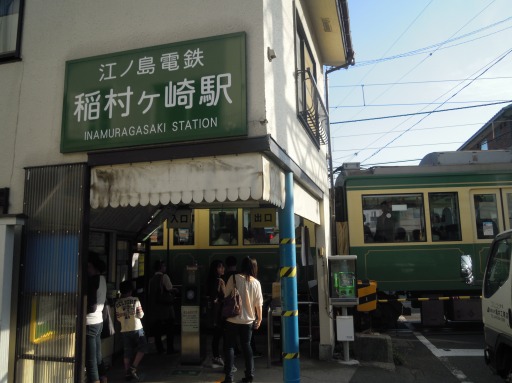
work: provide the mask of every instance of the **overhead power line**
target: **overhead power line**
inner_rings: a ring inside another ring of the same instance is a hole
[[[412,147],[421,147],[437,145],[447,145],[458,144],[462,144],[465,142],[461,142],[457,141],[459,142],[443,142],[425,143],[413,145],[413,144],[404,145],[392,146],[388,146],[387,149],[405,148]],[[366,147],[368,148],[360,149],[353,149],[355,148],[347,149],[341,149],[333,150],[333,152],[341,152],[354,151],[358,152],[362,150],[371,150],[380,149],[380,147]]]
[[[402,114],[398,115],[382,116],[370,118],[351,120],[340,121],[334,122],[330,122],[331,125],[336,124],[343,124],[348,123],[370,121],[384,119],[404,117],[428,114],[444,112],[459,110],[481,107],[490,106],[499,104],[512,103],[512,100],[506,100],[508,101],[503,101],[491,103],[477,105],[469,106],[454,108],[442,109],[427,111],[423,111],[412,113]]]
[[[430,127],[425,127],[421,128],[421,131],[440,129],[444,129],[458,127],[466,127],[476,125],[482,126],[486,122],[476,122],[474,123],[461,124],[453,125],[438,126]],[[377,132],[364,133],[358,134],[336,135],[331,136],[332,139],[347,138],[376,135],[385,134],[390,133],[387,131],[379,131]],[[392,132],[397,133],[403,132],[406,130],[395,130]],[[512,120],[500,120],[500,122],[512,121]],[[413,129],[410,131],[420,131],[420,129]]]
[[[497,77],[474,78],[458,79],[454,79],[432,80],[414,81],[410,81],[387,83],[379,83],[359,84],[337,85],[330,85],[330,88],[343,88],[356,87],[358,88],[362,86],[366,87],[371,86],[378,86],[401,85],[409,85],[420,84],[437,83],[456,82],[460,82],[474,80],[482,81],[483,80],[493,80],[512,79],[512,76],[501,76]]]
[[[496,59],[491,60],[491,62],[482,68],[486,68],[480,73],[477,72],[469,77],[474,78],[448,98],[444,100],[445,103],[449,101],[474,82],[478,78],[482,77],[488,71],[507,56],[512,50],[512,49],[506,51]],[[456,31],[450,37],[447,41],[455,37],[458,33],[487,9],[492,3],[486,5],[476,14]],[[382,147],[374,152],[362,161],[365,162],[376,155],[385,148],[403,136],[407,131],[401,133]],[[412,69],[398,80],[403,78],[424,62],[429,57],[443,46],[446,42],[446,41],[437,47],[426,57]],[[432,112],[422,117],[408,128],[409,131],[415,126],[419,125],[420,123],[433,114]],[[456,86],[449,90],[435,100],[441,99],[445,95],[458,87]],[[433,110],[438,111],[442,105],[439,105]]]
[[[427,102],[405,103],[400,103],[380,104],[346,105],[334,107],[331,109],[348,108],[355,108],[376,107],[380,107],[403,106],[409,106],[432,105],[437,105],[460,104],[474,104],[478,103],[501,102],[507,102],[507,100],[472,100],[468,101],[463,101],[441,102]]]
[[[483,36],[478,37],[461,43],[445,46],[445,45],[462,39],[478,33],[490,28],[494,27],[500,24],[510,21],[512,17],[507,18],[497,22],[460,36],[448,39],[439,43],[438,43],[411,51],[387,57],[376,59],[356,62],[355,67],[360,67],[369,65],[373,65],[379,63],[387,61],[411,56],[421,54],[427,52],[431,50],[442,50],[446,49],[493,35],[495,34],[511,28],[510,26]]]

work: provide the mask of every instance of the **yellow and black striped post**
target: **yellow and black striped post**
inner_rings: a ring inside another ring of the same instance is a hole
[[[283,356],[283,382],[300,382],[299,342],[298,321],[297,278],[295,236],[294,213],[293,178],[292,172],[285,174],[285,190],[286,196],[284,209],[279,209],[280,249],[280,265],[281,299],[282,312],[281,319]]]

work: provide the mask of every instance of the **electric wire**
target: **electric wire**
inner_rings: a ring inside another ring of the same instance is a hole
[[[389,164],[393,164],[406,162],[410,162],[421,161],[422,157],[418,159],[412,159],[392,161],[385,162],[381,162],[370,164],[365,164],[365,166],[373,166]],[[507,136],[512,136],[512,132],[510,130],[506,130],[506,131],[502,133],[497,135],[493,139],[488,139],[487,143],[489,144],[496,141],[501,139]],[[451,143],[434,143],[430,144],[412,145],[407,145],[407,147],[412,146],[427,146],[436,145],[453,144],[458,142],[453,142]],[[405,146],[395,146],[391,147],[388,147],[388,149],[394,149],[403,147]],[[341,168],[339,165],[334,171],[334,173],[338,172]],[[501,120],[498,122],[507,122],[511,120]],[[343,150],[336,150],[336,152],[341,151],[345,151]],[[352,150],[361,150],[359,149],[349,149]],[[343,158],[345,157],[339,157],[338,160]]]
[[[483,12],[491,5],[495,2],[493,1],[487,5],[483,8],[474,16],[455,32],[450,36],[450,38],[441,43],[426,57],[418,63],[410,70],[407,73],[400,77],[399,81],[409,74],[413,71],[429,58],[438,50],[458,33],[466,26]],[[418,124],[431,114],[428,114],[421,119],[399,135],[395,139],[388,143],[389,144],[395,141],[402,136],[408,131]],[[408,121],[412,116],[404,121],[403,121],[388,132],[387,134],[391,133],[397,128]],[[380,150],[378,150],[361,162],[363,162],[374,156],[380,152]],[[379,98],[391,88],[389,86],[387,89],[374,99],[375,100]],[[379,140],[381,139],[379,138],[371,142],[366,146],[369,147]],[[460,92],[457,92],[444,102],[446,102]],[[433,100],[436,101],[445,95],[446,93]],[[352,158],[358,155],[359,151],[353,154]],[[456,88],[458,86],[454,86],[449,92]],[[480,73],[478,77],[482,77],[483,73]],[[437,109],[444,104],[440,104],[436,109]],[[360,113],[363,110],[360,110],[356,115]],[[385,135],[381,137],[382,139]]]
[[[433,0],[431,0],[418,14],[414,19],[406,28],[395,40],[391,45],[383,54],[383,56],[387,54],[395,45],[402,37],[420,17],[430,5],[431,4]],[[369,76],[375,67],[373,67],[365,73],[361,79],[361,83],[367,76]],[[352,92],[351,90],[343,99],[342,99],[338,105],[340,105],[344,102],[347,97],[349,97]]]
[[[435,80],[413,81],[398,82],[388,83],[380,83],[360,84],[338,85],[330,85],[330,88],[336,88],[361,87],[362,84],[366,87],[377,86],[382,86],[393,85],[397,86],[402,85],[408,85],[436,83],[457,82],[473,80],[470,77],[465,79],[453,79]],[[487,77],[476,79],[474,79],[480,81],[485,80],[495,80],[512,79],[512,76],[500,76],[498,77]],[[335,107],[329,107],[334,109]]]
[[[438,145],[445,145],[462,144],[465,142],[463,141],[456,141],[454,142],[440,142],[428,143],[414,144],[400,145],[392,146],[388,146],[387,149],[395,149],[399,148],[416,147],[422,147]],[[337,149],[332,151],[336,153],[340,152],[355,151],[360,150],[362,149],[357,149],[351,148],[349,149]],[[375,147],[373,148],[366,148],[369,149],[378,149],[381,147]]]
[[[378,150],[361,162],[364,162],[373,157],[377,154],[388,145],[394,142],[405,134],[433,113],[443,105],[439,105],[439,106],[435,108],[432,112],[427,114],[405,131],[401,133],[382,147],[382,149]],[[512,49],[509,49],[506,51],[497,58],[490,62],[492,63],[486,65],[487,67],[478,75],[474,77],[477,78],[481,76],[500,62],[507,56],[512,52]],[[462,91],[472,84],[475,80],[471,80],[465,85],[446,100],[444,101],[448,101],[457,95]],[[437,98],[443,97],[449,91]],[[464,107],[460,109],[467,108],[468,107]],[[454,89],[458,86],[451,88]]]
[[[412,116],[421,115],[425,114],[428,115],[435,113],[445,112],[475,108],[479,107],[483,107],[502,104],[508,103],[512,103],[512,100],[505,100],[507,101],[502,101],[484,104],[444,109],[440,110],[436,109],[428,111],[423,111],[411,113],[407,113],[396,115],[381,116],[369,118],[352,120],[346,120],[342,121],[330,122],[331,125],[370,121],[379,120]],[[440,107],[447,102],[439,103],[438,107]],[[403,133],[408,132],[410,128],[403,131]],[[388,132],[388,133],[397,131],[393,130]],[[460,92],[458,92],[452,96],[453,97]],[[465,88],[464,86],[461,90]],[[418,124],[412,125],[414,126]]]
[[[512,28],[512,26],[507,27],[486,35],[456,44],[445,46],[444,45],[467,37],[481,32],[485,30],[506,22],[512,20],[512,16],[497,22],[460,36],[459,37],[451,38],[442,42],[438,43],[411,51],[387,57],[383,58],[356,62],[354,66],[359,67],[381,63],[387,61],[408,57],[424,53],[429,51],[437,47],[440,47],[440,49],[447,49],[464,44],[475,41],[479,39],[485,38]]]
[[[477,123],[466,124],[450,125],[421,128],[421,131],[430,130],[440,129],[444,129],[458,127],[465,127],[469,126],[478,125],[482,126],[485,122],[475,122]],[[340,135],[332,136],[333,140],[335,138],[349,138],[367,136],[372,135],[376,135],[386,133],[381,131],[380,131],[378,132],[364,133],[356,134]],[[498,122],[503,122],[512,121],[512,120],[501,120]],[[411,129],[414,131],[419,131],[419,129]],[[394,131],[397,132],[401,132],[399,131]]]

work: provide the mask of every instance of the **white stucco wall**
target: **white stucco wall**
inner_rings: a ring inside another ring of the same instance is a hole
[[[295,47],[294,42],[295,29],[294,22],[294,3],[297,7],[298,14],[306,31],[312,49],[315,50],[315,42],[307,29],[307,24],[299,1],[279,1],[265,0],[264,17],[264,49],[273,48],[277,57],[270,63],[266,60],[265,67],[265,103],[267,112],[268,128],[270,133],[278,143],[287,153],[314,181],[324,192],[328,192],[328,184],[326,154],[327,146],[323,145],[318,150],[297,118],[296,99]],[[319,61],[318,56],[314,53],[317,64],[317,72],[319,91],[324,93],[322,65],[318,65]]]
[[[127,50],[242,31],[247,32],[248,114],[249,136],[257,136],[269,133],[324,191],[328,189],[324,145],[318,151],[296,118],[295,83],[294,13],[292,0],[275,1],[233,0],[214,1],[192,0],[180,1],[150,0],[142,2],[135,0],[111,0],[107,2],[99,0],[26,0],[22,47],[22,61],[0,65],[0,117],[2,121],[2,139],[0,143],[0,184],[11,188],[11,212],[17,213],[22,211],[23,167],[83,161],[87,160],[85,153],[63,155],[59,153],[63,98],[65,61]],[[267,59],[267,47],[275,50],[277,58],[270,63]],[[323,89],[322,67],[318,67],[320,85]],[[298,8],[301,16],[300,2],[296,1]]]
[[[263,61],[267,59],[263,51],[262,13],[262,2],[250,0],[223,0],[220,5],[218,1],[188,0],[177,1],[157,0],[138,1],[134,0],[51,0],[26,0],[22,46],[22,61],[0,65],[0,118],[2,122],[2,139],[0,145],[0,186],[11,188],[11,205],[9,211],[16,214],[22,211],[24,167],[85,161],[86,153],[63,155],[59,153],[65,68],[65,61],[70,60],[139,48],[243,31],[247,33],[248,119],[250,136],[266,134],[265,126],[259,122],[265,119]]]

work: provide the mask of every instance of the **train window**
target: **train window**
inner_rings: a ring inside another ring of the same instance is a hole
[[[498,214],[496,196],[495,194],[474,194],[474,198],[475,220],[477,236],[478,239],[493,239],[499,232],[497,221],[498,223]]]
[[[363,221],[364,239],[365,243],[376,242],[414,242],[425,241],[425,226],[423,194],[391,194],[389,195],[368,195],[362,196],[363,214]]]
[[[174,246],[187,246],[194,245],[195,237],[194,225],[195,215],[195,210],[183,209],[178,209],[167,221],[167,228],[171,229],[172,240]]]
[[[237,245],[238,231],[238,226],[237,209],[210,209],[210,245],[216,246],[217,245]]]
[[[278,216],[275,208],[256,208],[252,209],[243,209],[243,241],[244,245],[275,245],[279,244],[279,237]]]
[[[445,192],[441,193],[428,193],[430,211],[431,229],[432,241],[461,241],[461,234],[458,199],[457,193],[453,192]]]
[[[150,238],[150,242],[151,246],[162,246],[163,244],[163,237],[164,231],[163,224],[159,226],[151,233]]]
[[[508,280],[510,269],[512,246],[510,238],[505,238],[494,245],[489,259],[489,263],[486,272],[484,287],[484,297],[490,297]]]
[[[176,246],[193,245],[194,243],[194,232],[193,228],[177,228],[173,229],[173,244]]]

